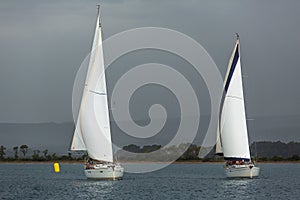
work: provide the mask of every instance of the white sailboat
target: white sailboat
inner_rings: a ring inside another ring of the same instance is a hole
[[[98,13],[92,49],[90,57],[87,75],[79,112],[73,137],[71,147],[71,151],[86,151],[88,155],[88,158],[85,163],[84,167],[84,171],[87,178],[96,179],[113,179],[113,180],[122,178],[124,169],[120,164],[114,162],[111,135],[109,116],[107,93],[104,62],[102,43],[102,37],[100,17],[100,8],[98,5]]]
[[[216,154],[223,155],[226,162],[224,167],[225,169],[226,176],[231,178],[236,177],[247,177],[251,178],[259,175],[259,167],[255,166],[251,160],[248,139],[248,135],[245,110],[243,88],[240,55],[240,47],[239,36],[237,35],[236,43],[229,62],[224,84],[224,89],[220,107],[220,111],[219,124],[217,134]]]

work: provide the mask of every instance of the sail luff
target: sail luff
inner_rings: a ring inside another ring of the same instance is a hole
[[[245,110],[243,90],[242,79],[241,66],[239,48],[239,39],[237,39],[233,52],[230,59],[226,76],[224,84],[224,92],[221,104],[220,121],[219,125],[223,151],[225,159],[241,159],[250,160],[250,154],[248,140],[248,136]]]
[[[108,104],[106,90],[106,84],[104,62],[103,55],[102,40],[102,36],[100,20],[100,11],[98,14],[92,49],[87,76],[80,109],[79,118],[78,122],[80,125],[82,136],[83,141],[86,147],[87,152],[90,158],[97,160],[105,161],[109,162],[113,162],[113,156],[112,147],[110,126],[108,108]]]
[[[79,110],[78,116],[76,120],[75,126],[75,130],[73,136],[70,148],[70,150],[74,151],[81,150],[86,150],[86,148],[82,137],[81,122],[80,118],[83,106],[85,101],[86,91],[85,87],[87,86],[90,79],[90,72],[94,62],[96,50],[95,52],[95,48],[96,49],[98,45],[98,41],[99,37],[97,37],[99,29],[98,26],[100,18],[100,11],[98,6],[98,12],[96,20],[96,24],[94,33],[94,37],[92,45],[92,50],[90,54],[90,58],[88,67],[85,80],[85,84],[83,92]]]
[[[232,53],[229,60],[227,70],[225,75],[223,88],[223,92],[221,100],[219,117],[219,121],[217,129],[216,145],[215,152],[216,155],[224,155],[223,152],[222,143],[220,133],[221,135],[221,127],[222,127],[221,123],[221,119],[223,108],[224,103],[225,101],[226,93],[228,88],[229,82],[229,76],[232,76],[232,72],[235,70],[232,67],[233,61],[234,63],[235,53]],[[237,39],[233,52],[236,52],[236,50],[238,47],[239,43],[239,39]]]
[[[89,80],[86,87],[86,100],[84,110],[81,117],[82,121],[82,127],[86,133],[83,137],[87,147],[87,151],[89,156],[94,159],[106,161],[113,162],[113,158],[110,126],[108,108],[106,85],[104,62],[103,56],[102,39],[102,33],[100,23],[100,12],[98,15],[97,27],[96,29],[97,31],[95,37],[98,38],[94,40],[98,42],[97,43],[96,47],[93,51],[91,68]]]
[[[97,20],[96,21],[96,25],[94,33],[94,37],[92,47],[92,49],[90,53],[90,57],[88,69],[87,71],[85,85],[87,85],[90,79],[89,77],[91,77],[90,73],[92,68],[93,68],[95,60],[95,55],[97,52],[98,43],[99,37],[98,38],[99,26],[98,26],[100,19],[100,10],[98,10]]]

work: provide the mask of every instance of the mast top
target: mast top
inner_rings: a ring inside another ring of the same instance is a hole
[[[99,23],[99,27],[101,27],[100,14],[100,5],[97,5],[98,13]]]

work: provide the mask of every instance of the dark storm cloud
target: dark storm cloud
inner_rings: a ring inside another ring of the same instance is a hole
[[[214,60],[224,76],[230,54],[234,44],[235,33],[239,32],[241,39],[241,47],[246,103],[248,117],[258,119],[259,116],[294,116],[300,114],[300,96],[298,87],[299,83],[300,22],[300,2],[295,0],[281,1],[277,0],[261,1],[256,0],[240,1],[229,0],[223,1],[193,1],[166,0],[160,1],[133,0],[125,1],[101,1],[102,9],[102,20],[104,39],[119,32],[133,28],[148,26],[155,26],[173,29],[188,35],[204,46]],[[100,1],[40,1],[34,0],[20,1],[0,1],[0,92],[1,98],[0,111],[0,122],[47,122],[51,121],[60,122],[72,120],[71,105],[71,97],[74,78],[81,63],[90,50],[96,14],[96,5]],[[202,94],[199,88],[198,95],[200,101],[207,103],[206,97],[206,93]],[[191,78],[191,84],[198,85],[196,78]],[[112,70],[109,74],[112,81],[115,77]],[[295,135],[299,127],[293,127]],[[205,85],[198,86],[205,90]],[[134,63],[128,59],[127,64]],[[248,126],[254,126],[255,121]],[[139,102],[146,100],[141,98]]]
[[[0,121],[5,122],[71,121],[70,105],[73,80],[77,69],[88,51],[90,44],[88,40],[91,36],[93,21],[86,20],[87,17],[81,12],[79,12],[80,5],[75,6],[71,4],[48,1],[44,2],[36,1],[29,1],[23,2],[12,1],[8,2],[1,2],[0,23],[1,27],[0,38],[1,47],[0,48],[1,71],[0,75],[1,107],[1,114]]]

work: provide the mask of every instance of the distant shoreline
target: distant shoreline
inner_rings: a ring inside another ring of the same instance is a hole
[[[82,164],[85,162],[83,161],[66,161],[68,160],[62,161],[25,161],[19,160],[17,161],[0,161],[0,164],[51,164],[55,163],[66,164]],[[222,164],[225,162],[223,161],[209,161],[205,162],[197,160],[192,160],[188,161],[176,161],[171,164]],[[169,162],[161,162],[141,161],[128,161],[126,162],[121,162],[119,163],[130,164],[165,164]],[[266,164],[264,163],[273,164],[289,163],[292,164],[300,164],[300,161],[261,161],[255,163],[261,164],[260,163]]]

